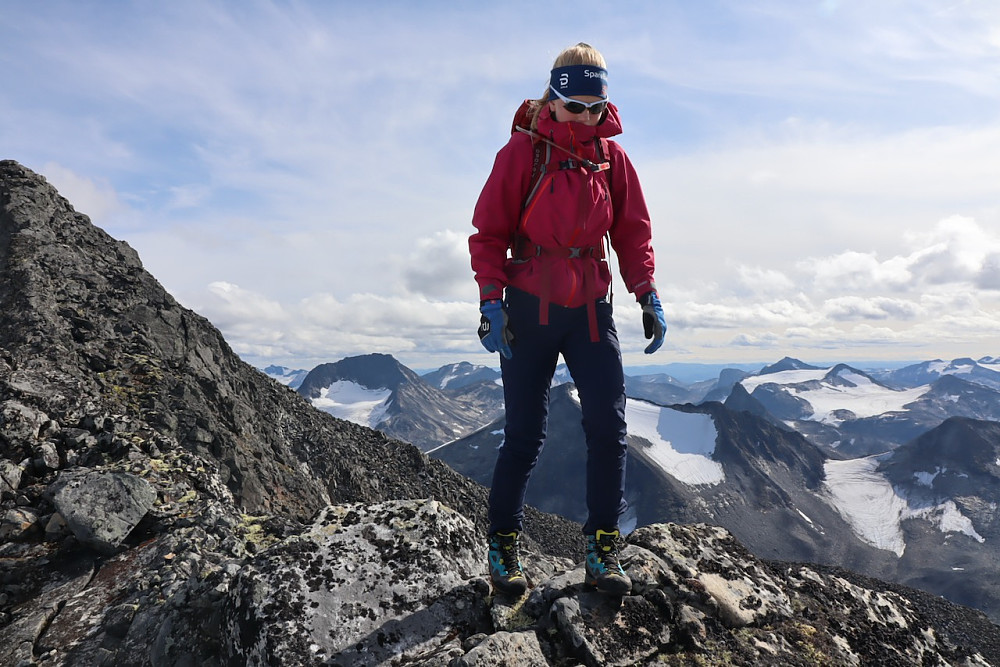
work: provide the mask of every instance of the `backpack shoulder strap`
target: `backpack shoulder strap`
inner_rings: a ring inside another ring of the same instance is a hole
[[[611,191],[613,167],[611,163],[609,140],[603,137],[594,138],[596,152],[600,162],[607,162],[609,166],[605,171],[610,196]]]
[[[533,142],[533,157],[531,181],[531,186],[526,196],[522,206],[522,210],[526,209],[534,197],[539,187],[546,172],[546,169],[551,157],[551,147],[543,142]]]

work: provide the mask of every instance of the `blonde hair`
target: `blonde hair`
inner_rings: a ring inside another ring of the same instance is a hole
[[[582,42],[563,50],[556,58],[551,69],[572,65],[591,65],[607,69],[606,61],[603,56],[597,49],[586,43]],[[531,102],[530,114],[531,120],[530,130],[537,130],[538,116],[543,108],[550,100],[550,90],[547,82],[543,96]]]

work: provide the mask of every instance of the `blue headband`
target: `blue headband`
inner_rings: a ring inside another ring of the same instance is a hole
[[[592,65],[571,65],[551,69],[550,87],[565,96],[594,96],[607,99],[607,69]]]

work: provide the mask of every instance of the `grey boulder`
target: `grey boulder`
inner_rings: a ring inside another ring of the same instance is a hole
[[[247,566],[234,582],[225,614],[225,647],[230,658],[251,665],[290,665],[319,663],[337,665],[381,664],[398,655],[427,658],[429,652],[461,653],[458,642],[448,645],[465,628],[488,616],[483,602],[486,584],[479,576],[484,568],[479,556],[481,540],[471,520],[433,500],[420,501],[390,501],[372,505],[355,504],[331,506],[320,511],[310,529],[269,549]]]
[[[156,501],[156,492],[150,484],[134,474],[121,472],[84,470],[70,474],[62,474],[50,489],[56,509],[65,520],[69,529],[81,543],[103,554],[112,554],[146,514]]]

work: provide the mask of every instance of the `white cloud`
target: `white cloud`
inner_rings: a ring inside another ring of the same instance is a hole
[[[787,272],[740,265],[732,271],[740,284],[735,292],[726,278],[704,283],[695,290],[673,289],[664,293],[673,344],[680,350],[692,350],[695,344],[707,348],[760,349],[762,358],[776,348],[798,353],[824,352],[823,358],[830,358],[828,350],[906,349],[917,359],[929,349],[966,349],[973,345],[979,354],[990,351],[982,346],[994,338],[1000,324],[1000,297],[986,286],[996,278],[998,235],[971,218],[951,215],[925,229],[902,230],[897,239],[897,252],[881,260],[876,252],[845,251],[795,262]],[[765,283],[774,289],[753,291],[745,286]],[[722,335],[725,330],[738,330],[737,334]]]
[[[474,334],[478,316],[466,242],[471,211],[520,99],[538,94],[557,49],[590,34],[612,63],[612,91],[626,127],[621,140],[638,169],[654,221],[657,271],[670,325],[665,352],[645,358],[639,311],[618,284],[615,308],[626,359],[643,363],[753,355],[755,360],[790,350],[847,348],[896,357],[936,346],[931,356],[990,343],[1000,309],[1000,160],[1000,123],[996,117],[999,7],[996,3],[787,3],[645,3],[620,7],[612,16],[534,4],[535,22],[504,4],[381,6],[377,3],[181,2],[106,6],[55,0],[36,7],[9,2],[0,25],[0,42],[21,56],[0,69],[0,147],[47,176],[78,209],[138,250],[145,265],[178,299],[213,319],[241,355],[284,362],[382,350],[427,366],[463,358],[489,361]],[[511,39],[491,42],[480,37],[495,32]]]
[[[219,326],[237,325],[243,321],[250,320],[274,323],[289,323],[288,314],[281,304],[263,296],[241,288],[237,285],[221,281],[209,284],[207,292],[215,298],[215,302],[205,305]]]
[[[982,268],[978,276],[977,287],[984,289],[1000,291],[1000,253],[993,253],[984,258]]]
[[[169,187],[168,189],[171,195],[171,199],[165,208],[169,209],[192,209],[206,205],[211,195],[211,190],[208,186],[201,184],[183,184]]]
[[[476,293],[469,257],[468,234],[449,230],[435,233],[432,237],[418,239],[413,252],[406,257],[402,270],[406,288],[409,292],[433,299],[455,298],[459,299],[468,298]]]
[[[976,220],[963,216],[951,216],[939,222],[928,234],[910,234],[910,242],[925,246],[914,261],[915,269],[927,283],[971,282],[978,283],[982,273],[989,270],[989,260],[1000,252],[1000,233],[989,232],[978,224]]]
[[[847,290],[897,289],[911,283],[913,278],[907,266],[908,262],[897,257],[880,263],[875,253],[865,253],[853,251],[846,251],[834,256],[816,259],[799,263],[800,270],[811,274],[816,287],[825,292],[840,292]]]
[[[294,304],[282,304],[231,283],[212,283],[208,290],[213,296],[198,310],[223,330],[235,350],[240,354],[280,360],[284,363],[310,366],[349,356],[378,352],[393,354],[402,360],[422,366],[417,360],[434,359],[443,365],[460,354],[463,359],[485,355],[474,332],[479,320],[477,306],[467,302],[435,302],[419,297],[387,297],[374,294],[355,294],[343,301],[329,294],[317,293]]]
[[[43,175],[74,207],[78,211],[86,214],[96,221],[105,220],[124,210],[124,206],[112,184],[103,179],[98,181],[82,176],[59,164],[49,162],[43,168]]]
[[[737,268],[740,283],[750,293],[767,295],[794,292],[796,288],[795,283],[784,273],[774,269],[742,265]]]
[[[859,291],[868,294],[883,290],[893,292],[936,285],[953,285],[961,289],[969,289],[975,285],[989,284],[992,267],[991,261],[1000,250],[1000,235],[988,232],[974,219],[962,216],[948,216],[926,231],[906,231],[901,235],[912,250],[907,254],[894,256],[881,261],[875,252],[846,251],[833,256],[808,259],[797,264],[798,270],[811,275],[816,288],[825,292]]]
[[[918,305],[906,300],[883,297],[875,297],[845,296],[826,300],[823,305],[823,311],[825,316],[835,321],[878,320],[892,319],[903,320],[911,320],[924,313],[922,308]]]

